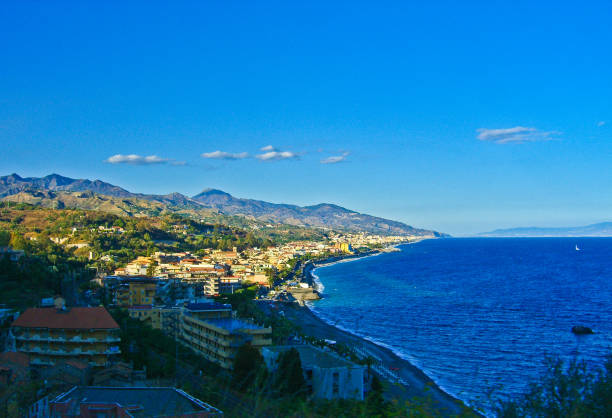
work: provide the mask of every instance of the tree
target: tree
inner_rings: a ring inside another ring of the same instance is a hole
[[[368,396],[367,400],[368,410],[373,414],[377,413],[381,413],[385,406],[385,402],[383,396],[383,385],[378,376],[374,375],[371,381],[371,390]]]
[[[153,261],[147,268],[146,273],[147,276],[154,276],[156,271],[156,267],[157,267],[158,263],[157,261]]]
[[[27,248],[27,241],[25,240],[21,234],[16,233],[12,233],[11,236],[9,243],[9,246],[15,249],[22,250],[26,250]]]
[[[245,344],[238,349],[234,362],[233,381],[240,390],[244,391],[253,386],[259,376],[265,369],[263,358],[257,349],[248,344]]]
[[[306,394],[306,382],[304,378],[302,365],[299,353],[295,348],[291,348],[291,349],[280,354],[278,360],[278,368],[276,373],[275,386],[283,395],[301,396]]]
[[[8,231],[0,230],[0,247],[4,247],[8,246],[10,241],[11,237],[10,233]]]
[[[560,360],[550,360],[547,374],[538,383],[532,384],[530,391],[523,398],[501,402],[496,412],[496,416],[505,417],[539,416],[560,417],[612,417],[612,359],[608,359],[605,369],[597,374],[589,373],[584,362],[571,361],[568,365]]]

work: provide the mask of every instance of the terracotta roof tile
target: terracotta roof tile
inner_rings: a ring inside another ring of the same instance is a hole
[[[61,311],[55,308],[29,308],[11,324],[15,327],[42,328],[69,329],[117,329],[119,326],[104,307],[74,307],[65,311]]]

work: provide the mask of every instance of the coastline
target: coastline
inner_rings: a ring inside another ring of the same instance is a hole
[[[327,322],[317,315],[315,311],[307,304],[303,306],[294,305],[285,310],[285,315],[297,325],[312,335],[318,338],[331,340],[345,344],[352,347],[362,355],[375,358],[377,367],[373,367],[374,371],[383,379],[390,382],[387,389],[390,396],[405,401],[415,398],[430,398],[433,405],[443,416],[457,415],[469,409],[463,402],[443,390],[424,372],[409,361],[396,354],[393,349],[371,339],[353,334],[351,331],[342,329]],[[317,268],[378,255],[386,252],[378,250],[366,254],[328,259],[321,262],[310,263],[304,267],[302,281],[307,282],[312,287],[323,287],[313,270]]]

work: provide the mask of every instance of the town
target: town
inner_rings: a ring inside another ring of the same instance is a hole
[[[83,237],[99,239],[130,234],[123,226],[102,225],[91,228],[68,227],[47,237],[53,244],[70,252],[79,252],[91,263],[108,263],[118,267],[106,272],[100,270],[75,292],[71,291],[43,297],[33,307],[13,308],[6,302],[0,312],[2,316],[4,352],[0,353],[0,385],[4,411],[9,416],[85,416],[101,409],[112,410],[117,416],[140,410],[144,416],[203,416],[240,415],[255,391],[272,391],[281,399],[300,397],[325,400],[344,399],[359,402],[375,397],[381,403],[381,384],[377,376],[388,378],[384,370],[376,369],[367,354],[335,342],[312,337],[283,316],[283,306],[300,305],[321,297],[309,273],[317,264],[393,250],[395,245],[425,238],[327,231],[325,240],[290,241],[274,245],[195,249],[191,251],[151,251],[120,264],[110,252],[102,253]],[[2,248],[5,263],[19,263],[28,252],[5,244]],[[193,236],[193,228],[179,223],[167,227],[176,236]],[[25,240],[40,246],[41,234],[25,234]],[[14,233],[8,242],[19,242]],[[160,396],[168,401],[159,403]]]

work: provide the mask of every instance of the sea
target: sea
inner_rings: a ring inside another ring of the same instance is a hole
[[[444,390],[472,406],[491,412],[497,400],[517,397],[528,390],[530,384],[540,379],[547,370],[547,361],[556,359],[584,361],[592,371],[601,368],[612,351],[612,238],[458,238],[429,240],[399,246],[400,251],[342,262],[315,269],[314,274],[324,298],[311,304],[311,309],[326,322],[383,345],[421,369]],[[595,331],[592,335],[577,336],[570,331],[574,325],[588,326]]]

